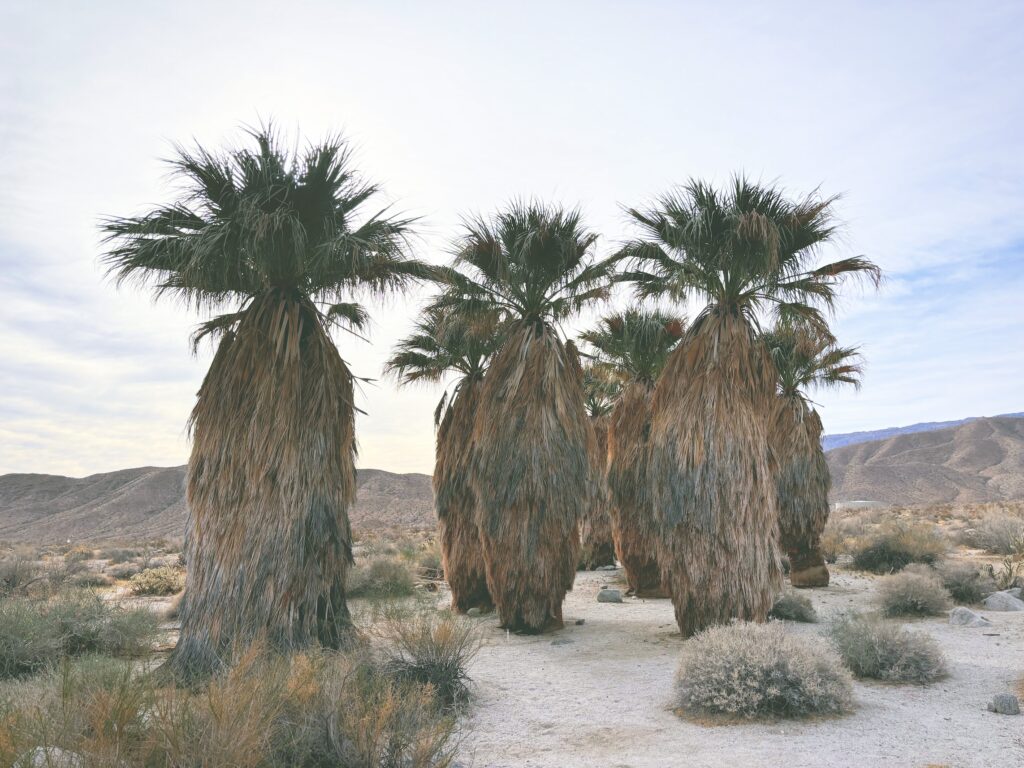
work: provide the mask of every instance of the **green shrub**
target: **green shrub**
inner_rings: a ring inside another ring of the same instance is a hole
[[[876,679],[892,682],[908,682],[922,685],[933,682],[948,675],[943,654],[933,639],[924,633],[909,631],[897,626],[856,614],[845,614],[836,618],[829,627],[829,634],[842,659],[857,677]]]
[[[770,618],[800,622],[813,623],[817,621],[817,615],[809,598],[794,591],[786,591],[778,596],[769,614]]]
[[[358,564],[348,573],[347,596],[354,598],[394,598],[411,596],[414,592],[414,580],[408,566],[399,560],[392,558],[376,558],[365,564]]]
[[[881,526],[879,530],[854,544],[853,565],[856,569],[882,574],[899,571],[911,563],[935,564],[947,550],[946,541],[935,526],[922,523],[908,524],[891,523]]]
[[[852,709],[852,687],[850,675],[833,652],[803,639],[789,635],[781,623],[760,624],[740,622],[711,628],[685,642],[677,679],[677,703],[682,712],[694,715],[708,714],[747,718],[783,717],[790,718],[844,713]]]
[[[996,590],[996,583],[992,576],[975,566],[965,563],[945,563],[939,565],[938,572],[944,586],[955,601],[961,604],[973,604],[981,602],[987,595]]]
[[[18,677],[34,673],[57,662],[62,658],[94,653],[113,655],[140,655],[149,649],[158,630],[157,617],[146,609],[128,609],[108,603],[97,596],[81,590],[59,595],[51,600],[35,600],[23,598],[13,598],[0,602],[0,678]]]
[[[923,573],[919,571],[905,572],[884,577],[879,584],[877,599],[884,614],[889,617],[912,616],[932,616],[941,614],[949,608],[951,598],[936,572]]]
[[[465,702],[469,698],[467,666],[479,648],[479,642],[472,624],[450,615],[439,616],[435,613],[424,613],[414,617],[392,616],[388,623],[387,636],[390,642],[384,651],[385,670],[401,684],[412,683],[430,686],[445,707],[452,707]]]
[[[139,596],[163,596],[175,594],[183,588],[184,581],[181,573],[173,568],[165,566],[147,569],[130,578],[130,589],[133,594]]]
[[[990,512],[981,519],[975,526],[964,534],[963,541],[970,546],[982,549],[989,553],[1001,555],[1011,555],[1024,554],[1024,518],[1003,512]]]

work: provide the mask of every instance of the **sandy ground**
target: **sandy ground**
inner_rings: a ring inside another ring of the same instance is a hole
[[[988,628],[952,627],[942,618],[910,622],[907,626],[930,633],[947,653],[951,677],[929,687],[855,683],[856,712],[839,720],[705,726],[682,720],[672,713],[673,683],[682,639],[676,631],[671,605],[667,600],[641,601],[628,598],[621,604],[596,603],[596,594],[616,573],[581,573],[565,604],[566,629],[543,637],[506,636],[492,616],[478,619],[485,642],[471,669],[476,695],[466,719],[459,766],[478,768],[497,766],[600,766],[607,768],[662,766],[802,767],[935,766],[1024,766],[1024,718],[987,713],[986,705],[995,693],[1013,692],[1024,673],[1024,613],[983,612],[994,624]],[[849,608],[869,609],[876,578],[834,571],[832,587],[806,591],[822,619]],[[790,631],[818,639],[822,626],[789,623]]]

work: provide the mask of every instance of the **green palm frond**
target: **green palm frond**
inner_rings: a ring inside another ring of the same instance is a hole
[[[780,322],[772,329],[761,334],[762,342],[768,350],[778,375],[779,392],[784,398],[809,400],[810,392],[816,389],[828,389],[848,385],[859,389],[863,372],[863,361],[858,347],[840,347],[831,335],[817,333],[814,327],[797,323]]]
[[[581,334],[580,339],[595,349],[594,359],[624,382],[637,381],[653,384],[669,356],[683,335],[686,323],[685,319],[662,312],[633,308],[623,312],[604,317],[596,328]]]

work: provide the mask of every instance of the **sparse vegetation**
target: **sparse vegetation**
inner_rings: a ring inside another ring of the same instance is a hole
[[[349,572],[347,589],[350,598],[370,598],[375,599],[408,597],[414,593],[414,579],[409,567],[406,563],[396,558],[388,557],[376,557],[365,563],[359,563]]]
[[[857,677],[877,679],[892,682],[927,684],[946,676],[947,671],[944,657],[935,641],[925,633],[906,630],[896,625],[857,614],[843,614],[829,625],[829,634],[843,661]]]
[[[881,580],[878,587],[878,600],[883,613],[888,617],[911,616],[927,616],[938,615],[949,608],[951,597],[936,572],[905,571],[888,576]]]
[[[781,594],[777,597],[769,614],[770,618],[800,622],[812,623],[817,621],[817,615],[809,598],[790,590]]]
[[[1005,555],[1024,555],[1024,517],[1001,511],[989,511],[973,527],[964,532],[962,540],[970,546],[982,549],[992,554]]]
[[[853,566],[858,569],[881,574],[898,572],[911,563],[935,564],[947,550],[946,540],[934,525],[926,523],[907,523],[896,521],[881,525],[875,532],[865,537],[853,546]]]
[[[944,586],[955,601],[961,604],[972,604],[980,602],[984,597],[996,590],[996,583],[992,576],[975,565],[964,562],[946,562],[940,564],[937,570]]]
[[[849,673],[832,650],[788,634],[780,623],[759,624],[740,622],[706,630],[684,644],[677,682],[677,704],[684,713],[694,715],[720,715],[743,718],[792,718],[845,713],[852,708],[852,686]]]
[[[116,580],[128,580],[143,570],[141,564],[134,562],[125,562],[110,566],[105,569],[105,573]]]
[[[130,589],[133,594],[139,596],[163,596],[175,594],[183,589],[184,581],[182,572],[167,566],[159,567],[145,570],[131,577],[130,582]]]

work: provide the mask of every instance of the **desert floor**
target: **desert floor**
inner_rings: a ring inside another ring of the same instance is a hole
[[[1024,613],[982,612],[994,625],[985,629],[949,626],[945,617],[907,622],[908,627],[931,634],[946,652],[951,673],[947,679],[927,687],[856,682],[856,712],[841,719],[730,725],[704,725],[682,720],[672,712],[674,678],[682,639],[676,630],[670,601],[625,599],[623,604],[598,603],[595,596],[604,583],[622,589],[615,572],[580,573],[565,603],[566,629],[550,635],[535,637],[510,636],[497,628],[493,615],[477,619],[485,642],[469,671],[474,681],[474,699],[465,720],[459,766],[601,766],[605,768],[645,768],[649,766],[817,767],[918,766],[1024,766],[1024,718],[990,714],[985,706],[995,693],[1015,692],[1024,672]],[[812,600],[822,622],[836,612],[853,608],[869,610],[877,578],[835,570],[831,587],[804,591]],[[788,624],[790,631],[823,642],[823,624]]]

